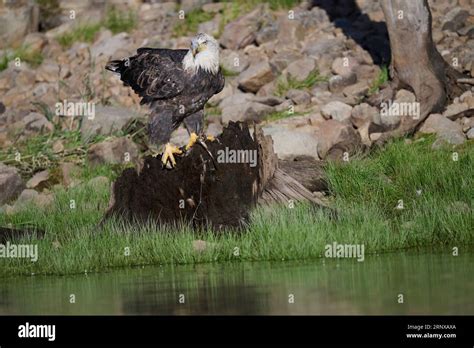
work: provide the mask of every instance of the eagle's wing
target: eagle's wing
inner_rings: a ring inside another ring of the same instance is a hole
[[[106,69],[119,73],[124,84],[131,87],[142,99],[141,104],[146,104],[158,99],[169,99],[181,93],[184,89],[186,80],[185,73],[182,67],[182,60],[188,50],[179,50],[140,48],[135,56],[122,60],[118,60],[112,61],[107,64]]]

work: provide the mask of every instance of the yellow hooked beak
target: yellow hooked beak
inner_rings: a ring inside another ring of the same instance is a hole
[[[194,57],[199,53],[205,49],[206,48],[205,44],[201,44],[203,43],[199,44],[196,44],[198,45],[192,44],[192,45],[191,49],[193,56]]]

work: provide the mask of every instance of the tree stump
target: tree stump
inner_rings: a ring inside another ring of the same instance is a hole
[[[151,220],[158,224],[173,224],[181,222],[190,224],[194,227],[202,227],[209,226],[215,230],[220,230],[227,227],[238,228],[246,226],[251,210],[261,204],[283,203],[288,204],[288,200],[309,202],[320,207],[328,207],[325,203],[317,198],[301,184],[278,167],[278,160],[273,150],[273,142],[270,136],[264,136],[261,128],[254,126],[252,136],[247,124],[230,122],[216,141],[205,141],[209,154],[201,145],[196,144],[184,156],[176,157],[176,167],[172,169],[163,168],[160,155],[156,157],[145,157],[143,166],[139,172],[132,168],[126,169],[113,184],[110,205],[104,219],[114,216],[131,222]],[[232,158],[231,154],[240,154],[240,156]],[[253,157],[256,161],[251,163]]]

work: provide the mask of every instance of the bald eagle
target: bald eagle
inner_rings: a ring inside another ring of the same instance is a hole
[[[223,89],[225,81],[219,65],[219,44],[212,36],[200,33],[192,39],[190,49],[171,49],[139,48],[136,55],[120,60],[113,60],[106,65],[106,69],[119,74],[125,86],[129,86],[142,98],[140,104],[149,104],[151,111],[148,126],[149,140],[152,145],[164,145],[162,160],[165,166],[169,161],[172,167],[176,164],[174,154],[182,154],[181,149],[169,143],[172,133],[183,121],[190,136],[190,140],[185,149],[188,150],[194,143],[202,138],[203,130],[204,106],[209,99]]]

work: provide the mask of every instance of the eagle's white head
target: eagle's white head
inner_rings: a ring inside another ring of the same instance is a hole
[[[219,70],[219,43],[211,36],[204,33],[198,33],[192,40],[190,49],[183,60],[183,69],[190,71],[195,72],[199,69],[203,69],[205,71],[213,74],[217,74]]]

